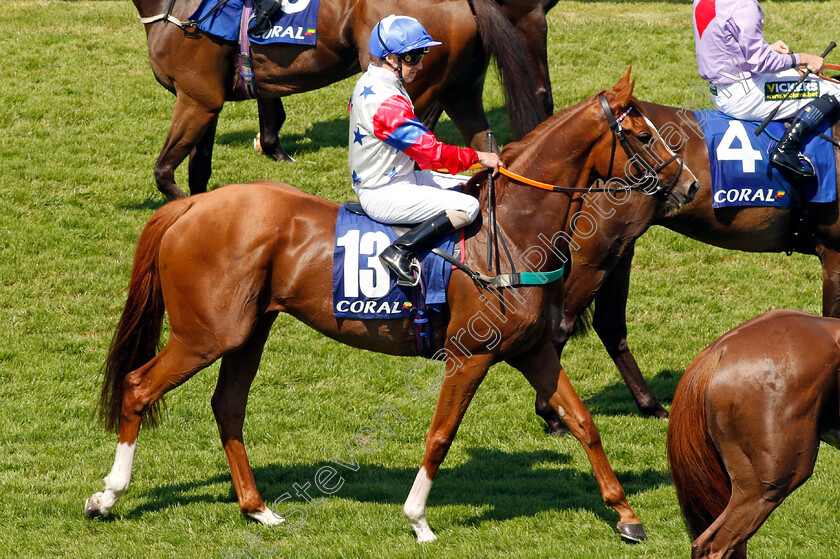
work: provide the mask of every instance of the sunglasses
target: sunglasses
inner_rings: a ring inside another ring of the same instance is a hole
[[[415,66],[420,63],[423,58],[429,51],[429,47],[423,47],[398,55],[403,62],[409,66]]]

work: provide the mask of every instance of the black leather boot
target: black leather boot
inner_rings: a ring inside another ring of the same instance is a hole
[[[274,16],[282,7],[282,0],[255,0],[254,7],[255,14],[250,23],[249,22],[248,33],[255,36],[261,35],[268,31],[272,25],[272,20]]]
[[[800,143],[812,129],[835,111],[840,104],[836,98],[827,94],[822,96],[805,106],[794,119],[791,125],[776,146],[770,156],[770,161],[774,164],[791,172],[802,178],[813,177],[815,171],[808,165],[803,165],[800,160]]]
[[[398,285],[412,287],[418,285],[419,279],[414,277],[411,264],[417,252],[432,247],[435,242],[447,234],[453,232],[455,228],[445,212],[435,216],[416,226],[405,233],[379,255],[380,261],[396,274]]]

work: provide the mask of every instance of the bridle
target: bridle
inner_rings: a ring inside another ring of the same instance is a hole
[[[629,108],[616,119],[604,93],[599,93],[600,103],[612,133],[612,145],[609,166],[607,176],[612,176],[617,144],[620,144],[635,169],[647,177],[652,175],[656,180],[658,186],[649,194],[662,194],[666,197],[671,196],[673,190],[677,184],[684,168],[684,160],[679,154],[675,154],[666,160],[661,162],[654,167],[631,145],[621,125],[621,121],[629,114],[633,107]],[[677,172],[672,180],[667,186],[663,186],[657,176],[662,170],[673,162],[677,162],[679,166]],[[630,185],[632,190],[634,185]]]

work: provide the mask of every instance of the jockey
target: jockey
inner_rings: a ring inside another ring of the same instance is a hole
[[[696,55],[700,76],[709,82],[717,109],[733,118],[760,121],[769,116],[785,91],[778,86],[792,87],[800,77],[796,67],[804,66],[813,73],[822,73],[825,69],[824,59],[819,56],[805,53],[792,53],[782,40],[769,45],[763,37],[763,12],[757,0],[694,0],[694,28]],[[778,120],[796,117],[769,157],[771,162],[802,177],[814,176],[814,170],[800,161],[800,143],[813,128],[840,107],[840,85],[809,76],[798,89],[790,94],[774,117]]]
[[[459,187],[470,178],[456,175],[478,162],[497,173],[501,162],[496,154],[443,144],[415,116],[413,104],[402,84],[412,81],[423,67],[422,59],[431,46],[438,45],[415,18],[391,15],[378,22],[372,31],[369,46],[373,61],[357,83],[350,100],[349,165],[354,189],[365,212],[373,219],[388,224],[419,224],[400,237],[380,254],[381,261],[396,274],[398,284],[412,286],[418,284],[412,272],[412,262],[417,251],[430,248],[441,237],[472,222],[480,212],[477,199],[459,191]],[[433,172],[429,169],[446,169],[451,175]],[[415,164],[425,170],[414,171]]]

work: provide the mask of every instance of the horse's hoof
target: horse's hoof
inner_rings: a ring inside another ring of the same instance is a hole
[[[565,424],[561,424],[558,426],[553,426],[549,425],[549,432],[548,434],[552,437],[561,437],[571,432]]]
[[[160,188],[161,192],[167,197],[169,201],[174,201],[186,197],[186,194],[179,188],[174,184],[167,187]]]
[[[92,519],[107,516],[107,513],[103,513],[100,508],[99,501],[96,495],[85,500],[84,513],[86,518]]]
[[[626,524],[618,525],[617,530],[621,537],[628,542],[637,543],[646,540],[647,536],[642,524],[638,523],[628,523]]]
[[[262,511],[254,513],[248,513],[248,516],[261,524],[270,526],[282,524],[286,522],[286,519],[276,514],[268,508],[266,508]]]

